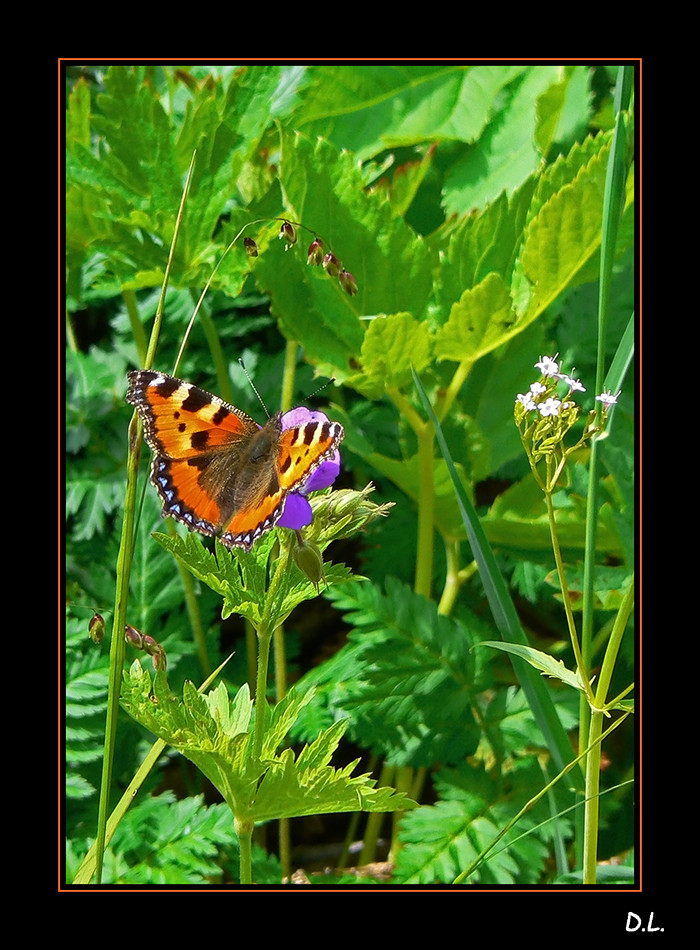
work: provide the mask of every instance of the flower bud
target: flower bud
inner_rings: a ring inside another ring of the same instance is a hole
[[[105,623],[103,618],[99,613],[95,613],[89,622],[89,634],[92,640],[97,644],[102,643],[104,637],[105,627]]]
[[[126,642],[137,649],[144,649],[143,640],[143,635],[137,629],[132,626],[127,624],[125,627],[125,638]]]
[[[308,251],[307,262],[309,265],[316,266],[320,265],[323,261],[324,255],[324,246],[321,240],[316,237],[309,247]]]
[[[342,266],[340,261],[332,252],[328,252],[323,259],[323,266],[327,273],[332,277],[337,277],[340,273]]]
[[[246,237],[243,242],[247,256],[253,258],[258,257],[258,245],[252,238]]]
[[[343,269],[339,275],[339,281],[344,290],[351,296],[356,295],[358,288],[357,282],[353,275],[347,270]]]
[[[151,656],[153,661],[154,670],[165,670],[167,666],[167,660],[165,652],[163,648],[152,636],[143,634],[135,628],[130,625],[125,625],[125,641],[137,649],[143,650]]]
[[[335,490],[326,495],[320,495],[311,500],[314,516],[314,522],[318,521],[321,532],[320,537],[332,538],[349,537],[365,529],[374,521],[388,515],[394,503],[377,504],[369,500],[368,496],[374,491],[374,486],[370,482],[363,490],[340,489]]]
[[[153,656],[161,650],[161,648],[157,641],[151,635],[144,635],[142,639],[143,648],[149,655]]]
[[[301,539],[300,543],[294,546],[293,551],[293,555],[295,562],[299,568],[314,585],[318,593],[320,581],[324,578],[323,567],[323,560],[320,550],[317,545],[312,542]],[[301,538],[300,532],[297,532],[297,537]]]
[[[287,245],[290,246],[295,244],[297,240],[296,230],[289,221],[284,221],[279,232],[279,237],[286,241]]]

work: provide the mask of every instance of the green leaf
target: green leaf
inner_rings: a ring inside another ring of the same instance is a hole
[[[410,313],[402,312],[376,318],[370,322],[362,345],[362,368],[369,382],[369,388],[377,397],[390,388],[403,388],[409,383],[411,376],[411,366],[423,368],[429,364],[431,353],[431,342],[428,327],[424,322],[418,322]]]
[[[550,95],[552,89],[559,87],[561,74],[547,66],[527,67],[509,83],[499,101],[495,103],[487,125],[479,139],[450,172],[445,181],[444,207],[447,214],[466,214],[476,207],[483,207],[503,192],[512,192],[536,170],[542,161],[543,155],[541,139],[544,121],[556,124],[564,97]]]
[[[403,884],[450,884],[490,846],[501,830],[519,809],[518,801],[529,799],[537,788],[536,782],[542,780],[539,768],[530,761],[518,764],[510,774],[507,787],[477,767],[464,763],[456,769],[445,769],[438,774],[436,782],[440,797],[436,804],[422,806],[403,817],[399,836],[402,843],[397,855],[396,882]],[[522,837],[523,833],[535,827],[538,818],[547,817],[545,809],[540,805],[510,830],[499,847],[489,854],[470,879],[469,883],[511,885],[537,881],[547,858],[548,846],[541,840],[542,834]]]
[[[224,803],[207,806],[202,795],[177,800],[171,792],[165,792],[157,796],[143,798],[134,804],[123,818],[110,843],[110,849],[120,856],[122,864],[119,880],[121,884],[188,884],[205,885],[221,879],[223,872],[222,865],[224,856],[237,848],[237,840],[229,810]]]
[[[474,287],[464,291],[459,300],[451,308],[449,319],[437,332],[435,340],[435,354],[437,358],[460,361],[464,359],[475,360],[499,346],[514,335],[517,318],[508,289],[500,275],[492,272]]]
[[[540,181],[533,205],[533,214],[526,229],[520,262],[520,268],[531,289],[525,311],[527,320],[533,319],[571,283],[599,249],[602,236],[602,220],[606,170],[611,143],[609,134],[601,134],[581,147],[575,147],[567,157],[559,160]]]
[[[235,548],[231,550],[217,541],[214,554],[206,548],[196,533],[189,532],[183,536],[154,533],[153,538],[180,561],[191,573],[223,598],[221,613],[223,620],[235,613],[246,618],[257,628],[262,620],[268,595],[269,561],[276,544],[275,531],[257,541],[251,553]],[[282,623],[296,606],[319,595],[316,585],[291,561],[275,607],[276,623]],[[345,582],[352,577],[352,572],[344,565],[324,562],[323,569],[324,583],[328,586]]]
[[[237,819],[245,821],[260,821],[332,812],[406,810],[415,804],[390,788],[375,789],[375,782],[366,775],[351,777],[356,761],[338,770],[328,764],[347,725],[340,721],[324,731],[295,757],[291,749],[281,749],[288,731],[312,696],[292,689],[272,711],[264,740],[261,760],[252,755],[252,734],[249,727],[253,707],[247,684],[240,688],[233,701],[227,700],[227,689],[221,684],[207,695],[200,694],[191,683],[185,682],[182,701],[172,694],[163,673],[158,673],[152,680],[136,659],[124,677],[122,704],[132,717],[194,762],[219,790]]]
[[[145,68],[114,65],[105,72],[104,90],[91,117],[93,134],[100,136],[101,151],[95,155],[82,134],[74,134],[67,154],[66,229],[70,266],[81,267],[88,249],[103,254],[105,276],[116,275],[123,288],[160,286],[180,204],[183,178],[197,149],[197,156],[171,275],[172,286],[202,286],[233,234],[219,224],[238,190],[238,183],[271,120],[270,103],[280,83],[280,66],[268,65],[242,69],[230,75],[226,84],[209,81],[193,87],[182,124],[178,127],[165,110],[156,88],[146,80]],[[217,273],[214,286],[222,286],[235,296],[249,267],[244,255],[230,255]],[[78,101],[73,104],[74,125],[79,126],[85,106]]]
[[[367,193],[363,176],[352,153],[338,151],[326,140],[311,142],[299,134],[282,134],[281,184],[285,195],[285,214],[313,229],[358,281],[358,293],[351,298],[323,269],[306,265],[306,247],[300,239],[295,248],[279,254],[273,247],[255,260],[255,274],[259,286],[271,295],[271,307],[286,338],[299,341],[311,361],[329,368],[340,379],[347,377],[358,363],[367,326],[360,316],[408,312],[420,320],[431,298],[436,255],[396,212],[383,190]]]
[[[364,65],[358,68],[352,66],[339,70],[333,66],[321,66],[314,69],[295,123],[309,137],[322,136],[355,153],[360,162],[386,149],[424,141],[457,140],[472,142],[477,139],[488,121],[502,89],[523,71],[524,67],[510,65],[468,66],[448,64],[429,65],[419,63],[408,65]]]
[[[530,665],[539,670],[545,675],[556,678],[575,689],[585,692],[585,688],[579,673],[570,671],[563,663],[546,653],[524,645],[499,641],[482,641],[481,646],[487,646],[513,654],[527,661]]]

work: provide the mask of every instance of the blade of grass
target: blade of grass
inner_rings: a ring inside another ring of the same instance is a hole
[[[598,336],[596,378],[596,393],[602,393],[605,383],[613,374],[606,374],[605,361],[610,290],[617,236],[625,201],[626,161],[626,121],[624,113],[630,102],[634,68],[629,66],[620,66],[615,97],[616,122],[606,176],[603,212],[598,310]],[[589,465],[585,532],[586,538],[583,573],[581,634],[582,662],[585,670],[590,670],[592,660],[595,554],[599,510],[600,468],[603,440],[594,440],[591,446]],[[629,322],[614,365],[616,383],[620,383],[633,354],[633,336]],[[582,696],[579,709],[579,749],[587,742],[591,718],[588,702]],[[593,842],[597,842],[597,828],[586,828],[577,834],[577,842],[587,841],[589,853]],[[587,775],[597,774],[601,748],[597,745],[587,768]],[[595,873],[595,857],[588,856],[588,875]],[[598,422],[602,411],[598,402]]]
[[[133,554],[134,522],[140,451],[140,435],[141,427],[135,411],[129,427],[129,451],[127,465],[127,478],[121,539],[117,562],[115,602],[110,652],[110,666],[104,752],[98,811],[98,822],[95,845],[96,849],[96,882],[101,883],[107,824],[109,798],[114,754],[122,672],[125,652],[124,634],[129,578]],[[161,323],[167,286],[174,256],[174,252],[194,163],[194,155],[188,172],[155,318],[146,359],[146,368],[152,364]]]

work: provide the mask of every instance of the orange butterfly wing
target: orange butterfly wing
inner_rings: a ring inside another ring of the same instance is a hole
[[[189,528],[211,536],[219,533],[224,515],[219,497],[211,489],[211,479],[202,478],[214,457],[239,449],[259,430],[252,419],[219,398],[183,381],[156,371],[144,370],[129,373],[129,387],[126,399],[137,408],[143,421],[145,440],[154,453],[150,476],[163,501],[163,512],[186,524]]]
[[[207,535],[216,535],[229,547],[240,546],[247,549],[281,517],[288,492],[301,487],[324,460],[333,457],[344,434],[342,426],[327,420],[307,423],[281,431],[279,414],[261,428],[249,416],[215,396],[179,379],[151,370],[129,372],[128,401],[136,407],[143,421],[145,439],[154,453],[150,476],[163,501],[163,514],[172,516],[191,529]]]

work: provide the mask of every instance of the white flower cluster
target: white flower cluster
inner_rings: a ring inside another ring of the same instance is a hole
[[[548,392],[548,388],[542,381],[535,381],[529,388],[528,392],[517,396],[517,402],[521,403],[526,410],[537,410],[543,417],[552,416],[557,416],[566,403],[554,396],[549,395],[544,399],[537,401],[542,394]],[[542,377],[549,378],[566,383],[569,388],[569,393],[586,391],[582,383],[571,375],[561,372],[557,353],[554,357],[544,356],[535,364],[535,368],[539,369]],[[616,395],[606,391],[596,397],[596,400],[601,401],[606,410],[612,405],[616,403],[620,393]]]

